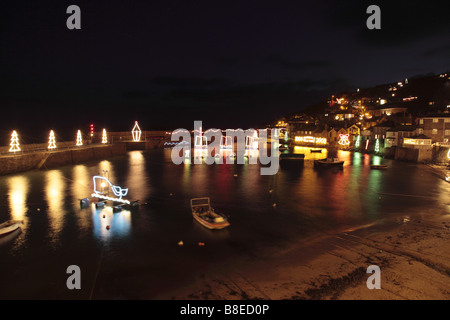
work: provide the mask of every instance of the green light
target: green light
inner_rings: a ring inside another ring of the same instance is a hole
[[[355,143],[355,147],[356,149],[360,147],[360,135],[358,135],[358,136]]]
[[[376,139],[376,143],[374,151],[375,149],[375,153],[376,151],[377,153],[381,150],[380,149],[379,139]]]

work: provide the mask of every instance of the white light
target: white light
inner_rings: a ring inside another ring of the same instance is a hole
[[[79,129],[77,133],[77,138],[76,145],[79,146],[83,145],[82,141],[82,137],[81,132]]]
[[[313,143],[318,144],[325,144],[327,143],[327,139],[322,137],[304,136],[297,136],[294,138],[295,142]]]
[[[50,132],[49,139],[48,149],[54,149],[56,148],[55,139],[54,133],[52,129]]]
[[[19,141],[18,136],[16,131],[14,130],[12,133],[10,146],[9,152],[12,152],[21,151],[20,147],[19,146]]]
[[[105,144],[107,143],[107,138],[106,129],[103,129],[102,139],[102,143]]]
[[[100,176],[94,176],[93,179],[94,186],[94,190],[95,194],[105,197],[102,195],[104,191],[97,190],[97,184],[96,180],[104,180],[100,183],[101,187],[105,187],[106,186],[105,181],[110,186],[112,191],[115,196],[120,197],[118,198],[112,198],[107,200],[112,200],[116,201],[121,199],[123,197],[121,196],[126,196],[128,192],[128,188],[124,188],[124,189],[119,186],[116,186],[111,183],[107,178]]]
[[[338,142],[340,145],[347,146],[350,144],[349,138],[349,134],[340,134],[339,136],[339,140]]]
[[[115,202],[119,202],[127,204],[130,204],[130,202],[129,200],[121,199],[105,196],[98,194],[94,193],[90,196],[95,197],[101,199],[115,201]]]
[[[139,126],[137,121],[135,121],[135,124],[132,130],[132,135],[134,143],[135,142],[139,142],[141,137],[141,130]]]

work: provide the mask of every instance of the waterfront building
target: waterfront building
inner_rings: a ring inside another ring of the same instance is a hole
[[[415,135],[407,138],[403,138],[403,144],[402,146],[406,148],[418,149],[431,150],[432,146],[432,139],[424,134],[419,134],[421,135]]]
[[[431,138],[433,143],[442,144],[448,144],[450,141],[450,113],[441,113],[443,114],[432,115],[421,117],[417,119],[418,126],[423,129],[423,134]]]
[[[384,147],[386,148],[390,148],[400,146],[404,138],[408,138],[418,134],[420,134],[421,133],[417,130],[417,126],[413,125],[399,125],[401,126],[396,126],[388,129],[386,132],[385,144]]]

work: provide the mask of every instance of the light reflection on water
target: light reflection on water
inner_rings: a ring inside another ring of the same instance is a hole
[[[27,221],[26,213],[28,209],[27,204],[27,198],[29,190],[29,181],[27,177],[21,176],[12,176],[7,181],[9,188],[8,197],[9,195],[9,205],[11,212],[11,219],[16,220],[23,220],[25,225]]]
[[[51,170],[46,172],[45,179],[46,183],[45,188],[46,201],[48,206],[48,210],[47,210],[49,221],[49,227],[51,230],[49,236],[53,242],[56,242],[63,227],[64,218],[66,213],[64,203],[65,205],[66,189],[66,182],[60,170]]]
[[[96,209],[95,205],[91,205],[90,208],[92,216],[93,226],[93,232],[95,237],[100,240],[106,243],[111,239],[117,238],[122,239],[126,238],[129,235],[131,227],[131,212],[127,210],[123,210],[114,214],[111,207],[107,207],[100,209]]]
[[[0,221],[11,219],[24,220],[23,232],[0,238],[0,274],[19,272],[28,273],[38,259],[41,263],[39,271],[52,267],[65,276],[58,263],[64,254],[70,263],[92,266],[91,273],[83,272],[93,279],[99,260],[99,251],[102,251],[102,270],[113,276],[128,275],[136,264],[146,270],[165,270],[151,275],[156,283],[173,281],[183,276],[186,270],[197,270],[199,265],[210,263],[220,264],[221,259],[230,261],[242,253],[252,255],[274,245],[280,245],[292,240],[301,242],[313,233],[341,230],[392,217],[408,217],[428,211],[448,213],[450,184],[437,176],[425,166],[395,161],[372,155],[342,151],[336,153],[338,158],[346,161],[343,168],[315,168],[312,160],[324,158],[326,153],[310,153],[308,148],[294,150],[305,154],[305,165],[292,168],[281,167],[277,175],[261,176],[260,165],[242,164],[173,164],[170,159],[170,150],[133,151],[124,156],[102,161],[58,168],[53,170],[29,172],[0,178]],[[107,172],[112,183],[128,189],[130,200],[139,199],[142,205],[136,210],[113,213],[111,206],[96,210],[94,203],[81,209],[80,199],[91,196],[93,186],[92,176]],[[190,198],[209,196],[213,207],[230,217],[231,226],[225,230],[211,231],[199,225],[192,217],[189,205]],[[370,164],[388,164],[388,170],[372,170]],[[166,273],[168,266],[179,268],[172,273]],[[197,243],[206,241],[206,246],[200,250]],[[177,244],[181,239],[186,244],[180,249]],[[15,281],[8,281],[12,289],[17,285]],[[46,280],[53,281],[53,275],[49,274]],[[6,280],[4,275],[0,282],[4,285]],[[41,253],[45,254],[45,259],[40,259]],[[183,262],[183,269],[177,266]]]
[[[0,178],[0,186],[9,210],[0,212],[0,221],[11,219],[24,220],[23,232],[19,236],[24,244],[34,232],[36,238],[47,232],[44,237],[50,246],[61,241],[61,236],[82,238],[91,236],[105,244],[112,239],[128,239],[137,231],[145,237],[153,236],[145,229],[151,226],[158,233],[164,234],[165,230],[174,230],[178,233],[187,232],[195,223],[192,219],[189,206],[189,198],[210,196],[213,206],[231,217],[233,236],[239,238],[240,232],[246,237],[252,235],[253,229],[258,231],[253,237],[262,237],[265,231],[275,237],[296,234],[300,235],[309,230],[318,230],[343,226],[360,224],[424,207],[448,205],[450,185],[418,165],[392,161],[375,155],[338,151],[337,157],[346,162],[342,169],[318,169],[313,166],[313,160],[326,157],[326,148],[320,153],[310,153],[311,148],[296,147],[294,153],[305,153],[305,165],[294,169],[281,167],[276,176],[261,176],[259,165],[217,164],[210,165],[189,163],[174,165],[170,159],[170,150],[132,151],[125,156],[89,164],[83,164],[45,171],[26,173]],[[107,174],[112,183],[129,189],[129,200],[139,199],[142,204],[137,213],[124,210],[114,214],[110,207],[98,210],[91,206],[87,209],[80,208],[80,199],[89,197],[92,192],[92,177],[100,173]],[[372,170],[369,165],[388,163],[390,168],[384,170]],[[254,219],[260,216],[264,219]]]

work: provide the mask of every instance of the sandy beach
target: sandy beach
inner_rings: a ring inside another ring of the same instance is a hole
[[[252,299],[275,300],[317,300],[321,299],[362,300],[444,300],[450,299],[450,252],[448,242],[450,238],[450,215],[437,216],[427,215],[410,219],[406,217],[352,230],[343,231],[333,234],[324,234],[266,256],[250,259],[242,263],[219,266],[214,270],[203,274],[190,285],[161,298],[181,300],[243,300]],[[381,289],[368,290],[366,283],[367,279],[370,275],[366,272],[369,265],[378,265],[381,270]]]

